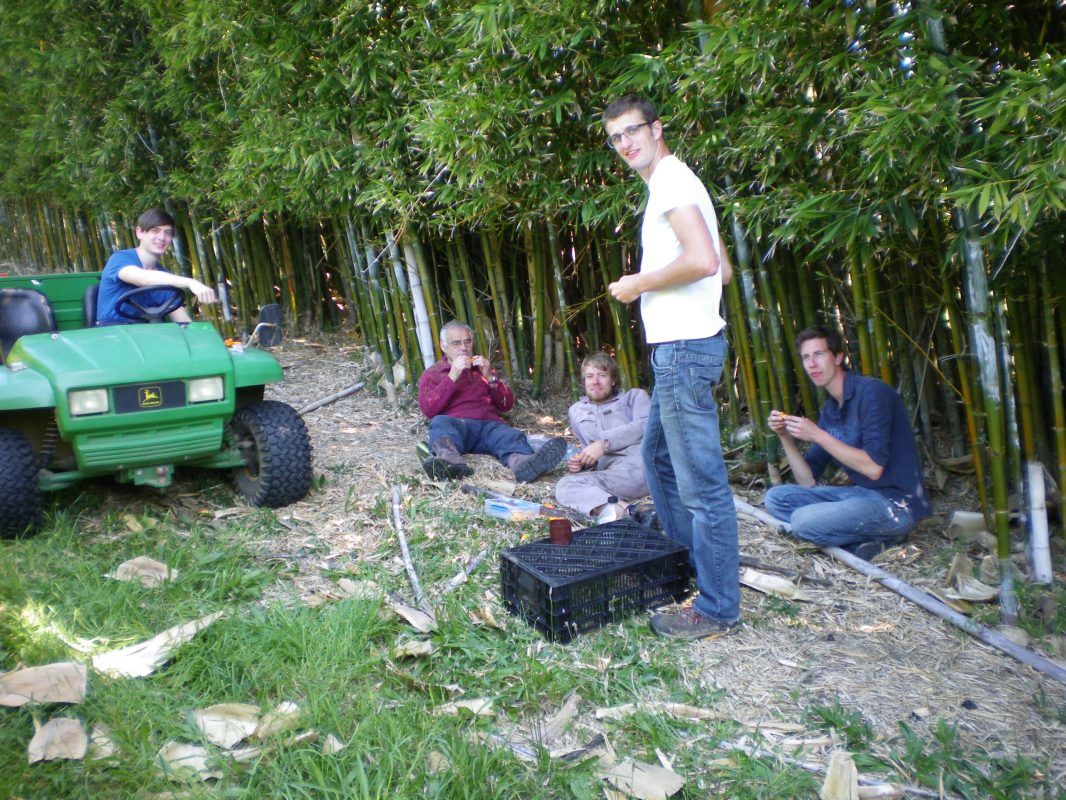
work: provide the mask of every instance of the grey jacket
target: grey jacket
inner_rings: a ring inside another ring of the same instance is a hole
[[[609,441],[609,449],[597,463],[597,470],[603,470],[620,461],[634,461],[640,463],[641,442],[646,428],[650,409],[650,398],[646,391],[639,389],[629,389],[598,405],[585,396],[569,408],[569,416],[572,432],[583,446],[604,438]]]

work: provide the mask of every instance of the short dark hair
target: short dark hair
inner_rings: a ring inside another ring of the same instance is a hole
[[[601,121],[605,123],[633,110],[638,110],[643,114],[645,123],[657,121],[659,117],[655,106],[644,97],[633,94],[629,94],[612,101],[603,112]]]
[[[144,231],[163,226],[175,227],[175,220],[168,212],[161,208],[153,208],[146,211],[140,215],[137,221],[137,227]]]
[[[581,367],[582,375],[586,367],[592,367],[596,369],[607,371],[612,381],[615,392],[619,390],[621,380],[620,377],[620,369],[616,360],[605,352],[599,351],[590,354],[585,357],[582,362]]]
[[[807,341],[813,339],[824,339],[829,350],[833,355],[837,355],[845,353],[843,338],[835,328],[831,328],[824,326],[814,326],[801,331],[796,335],[795,344],[797,350]]]

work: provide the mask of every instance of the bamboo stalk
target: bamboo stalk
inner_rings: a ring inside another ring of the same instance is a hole
[[[545,220],[549,253],[551,258],[558,308],[558,316],[565,359],[565,366],[569,379],[571,394],[575,398],[580,396],[580,383],[577,376],[578,371],[571,332],[570,333],[562,272],[562,263],[557,233],[551,220]],[[563,364],[559,364],[560,372],[563,368]]]
[[[1063,317],[1060,307],[1061,296],[1057,291],[1045,299],[1042,315],[1043,323],[1043,334],[1047,355],[1049,384],[1053,423],[1053,432],[1057,462],[1057,477],[1059,490],[1060,520],[1060,534],[1066,543],[1066,404],[1062,376],[1062,355],[1060,351],[1060,337],[1055,322],[1056,313]],[[1041,261],[1040,269],[1041,283],[1046,286],[1054,285],[1047,281],[1048,276],[1047,259]]]

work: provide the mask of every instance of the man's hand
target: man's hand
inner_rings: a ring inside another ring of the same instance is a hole
[[[204,304],[212,304],[218,302],[218,298],[214,289],[194,279],[190,279],[189,283],[187,288],[196,298],[199,303]]]
[[[449,377],[453,382],[457,381],[463,372],[471,368],[472,364],[472,357],[461,355],[451,361],[451,367],[449,373]]]
[[[776,409],[771,411],[768,420],[768,425],[773,432],[779,436],[786,433],[785,425],[786,415]]]
[[[643,292],[640,286],[640,274],[622,275],[617,281],[609,284],[608,289],[614,299],[622,303],[630,303],[636,300]]]
[[[796,439],[808,442],[814,442],[821,430],[815,422],[805,417],[784,414],[777,410],[772,410],[768,420],[769,427],[779,436],[788,435]]]
[[[471,365],[480,369],[487,379],[491,377],[493,370],[490,362],[486,357],[479,355],[475,355],[471,357]]]
[[[586,468],[595,467],[599,459],[603,457],[606,451],[606,445],[604,440],[597,440],[589,445],[580,452],[568,460],[568,469],[572,472],[576,472]]]

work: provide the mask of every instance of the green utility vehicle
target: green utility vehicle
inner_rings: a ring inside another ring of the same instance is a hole
[[[122,482],[159,487],[170,485],[176,465],[232,470],[238,491],[254,506],[281,507],[304,498],[312,481],[311,446],[304,421],[290,405],[264,399],[264,385],[283,380],[283,370],[272,356],[254,346],[279,336],[277,305],[261,308],[260,323],[248,341],[224,340],[212,323],[194,322],[184,325],[162,321],[182,300],[179,289],[164,306],[146,307],[142,289],[125,293],[118,311],[132,320],[155,323],[95,327],[95,302],[99,272],[0,277],[0,535],[9,536],[37,530],[43,492],[60,490],[86,478],[109,475]]]

